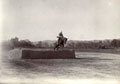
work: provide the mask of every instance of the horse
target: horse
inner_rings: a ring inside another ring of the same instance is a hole
[[[65,37],[63,39],[57,40],[59,41],[55,43],[55,44],[54,50],[58,49],[57,50],[61,47],[63,48],[66,43],[68,39]]]

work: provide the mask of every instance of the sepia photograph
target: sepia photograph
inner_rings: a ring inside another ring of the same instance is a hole
[[[0,0],[0,84],[120,84],[120,0]]]

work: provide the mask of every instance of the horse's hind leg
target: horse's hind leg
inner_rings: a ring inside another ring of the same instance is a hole
[[[56,45],[54,48],[54,52],[56,49]]]
[[[57,49],[58,51],[59,45],[56,45],[54,48],[55,51]]]
[[[57,50],[59,50],[59,46],[58,45]]]
[[[56,48],[54,46],[54,52]]]

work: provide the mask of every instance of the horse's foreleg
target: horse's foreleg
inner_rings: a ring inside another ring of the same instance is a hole
[[[56,48],[57,48],[58,51],[59,49],[59,45],[58,44]]]
[[[54,50],[58,49],[57,50],[59,49],[59,45],[57,45],[59,44],[55,45]]]
[[[57,47],[56,45],[54,48],[54,52],[57,48]]]
[[[54,52],[56,48],[57,47],[54,47]]]

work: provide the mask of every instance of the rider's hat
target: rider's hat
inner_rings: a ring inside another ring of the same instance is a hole
[[[62,32],[60,32],[59,35],[62,36],[63,36]]]

